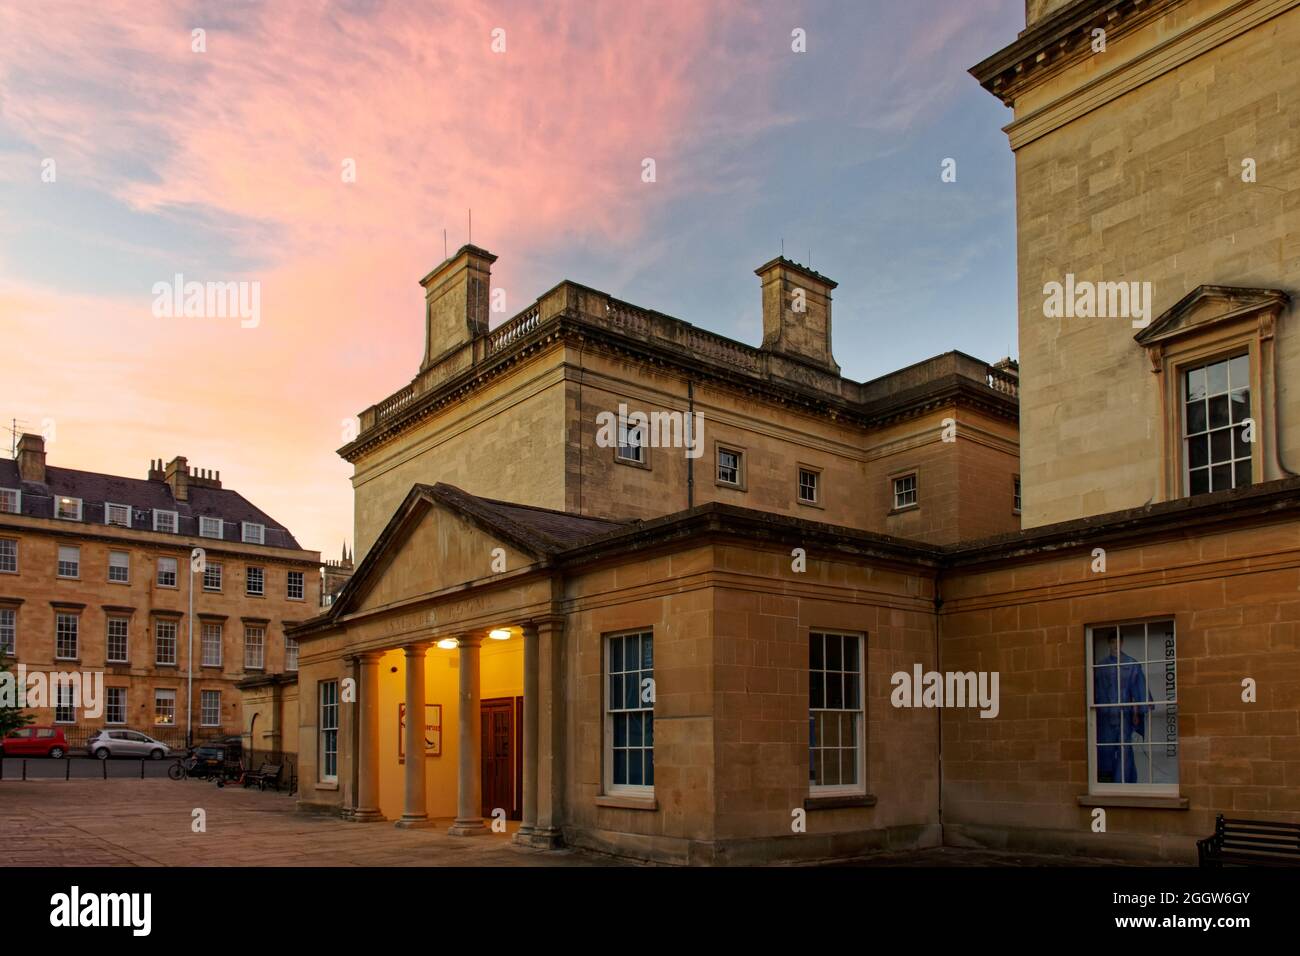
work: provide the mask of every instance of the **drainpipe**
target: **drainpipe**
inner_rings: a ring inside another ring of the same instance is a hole
[[[943,708],[936,708],[937,720],[936,732],[937,740],[938,791],[937,798],[938,821],[940,829],[940,846],[945,845],[943,814],[943,749],[942,720]],[[941,612],[943,601],[940,591],[940,571],[936,570],[934,582],[935,591],[934,604],[935,668],[939,673],[943,673],[941,665]]]
[[[694,459],[689,454],[693,449],[694,442],[696,438],[693,433],[694,426],[693,381],[688,379],[687,385],[688,389],[688,412],[686,422],[687,444],[687,459],[688,477],[687,481],[688,497],[687,509],[693,508],[694,498]]]
[[[1280,361],[1279,354],[1280,350],[1277,337],[1282,323],[1274,321],[1274,335],[1268,342],[1273,361],[1272,390],[1274,447],[1277,466],[1286,476],[1297,477],[1297,473],[1288,468],[1284,462],[1282,449],[1283,433],[1280,416]]]

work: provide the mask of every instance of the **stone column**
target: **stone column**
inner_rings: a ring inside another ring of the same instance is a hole
[[[482,816],[481,777],[481,717],[479,685],[481,634],[468,633],[459,636],[459,675],[458,724],[459,755],[458,774],[458,813],[448,834],[458,836],[473,836],[488,832]]]
[[[528,623],[522,626],[524,647],[523,664],[524,671],[523,678],[524,695],[523,708],[523,740],[522,823],[515,836],[515,843],[531,843],[537,822],[538,720],[539,716],[538,695],[538,628],[536,624]]]
[[[538,705],[539,709],[537,759],[537,826],[530,840],[533,845],[551,847],[562,846],[563,796],[565,751],[564,718],[565,685],[563,663],[564,619],[561,615],[538,620]]]
[[[379,806],[379,663],[381,655],[377,652],[358,655],[357,699],[355,708],[358,727],[355,759],[357,764],[356,806],[350,818],[355,822],[375,822],[385,820]]]
[[[415,644],[404,647],[406,673],[405,768],[405,798],[403,815],[396,825],[405,829],[431,826],[427,813],[424,730],[425,716],[425,660],[428,644]]]

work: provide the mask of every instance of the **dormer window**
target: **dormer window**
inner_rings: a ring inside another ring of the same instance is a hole
[[[199,533],[201,537],[221,539],[224,535],[223,520],[220,518],[201,516],[199,520]]]
[[[265,527],[262,524],[249,522],[241,522],[242,532],[241,538],[244,543],[264,544]]]
[[[116,503],[105,503],[105,525],[115,525],[130,528],[132,524],[130,506]]]
[[[158,532],[167,533],[176,533],[177,529],[177,512],[157,509],[153,509],[153,530]]]
[[[0,488],[0,513],[10,513],[17,514],[21,513],[21,489]]]
[[[78,521],[82,520],[82,511],[83,503],[81,498],[59,496],[55,498],[56,508],[56,517],[60,519]]]

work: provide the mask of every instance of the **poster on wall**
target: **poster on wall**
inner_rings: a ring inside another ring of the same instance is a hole
[[[424,739],[426,756],[439,756],[442,751],[442,711],[441,704],[426,704],[426,713]],[[398,731],[397,735],[399,763],[404,763],[405,753],[406,702],[398,702]]]

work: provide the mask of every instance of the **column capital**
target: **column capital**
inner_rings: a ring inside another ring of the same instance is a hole
[[[425,655],[432,645],[430,642],[419,641],[402,645],[402,650],[407,658],[419,657]]]
[[[549,630],[554,631],[563,629],[566,621],[566,615],[560,614],[549,614],[532,617],[523,627],[531,627],[541,630]]]
[[[365,664],[376,665],[381,659],[383,655],[383,651],[373,650],[375,651],[364,651],[351,653],[344,656],[344,661],[351,664]]]
[[[461,648],[470,647],[477,647],[481,646],[487,636],[487,630],[464,631],[457,635],[458,644]]]

